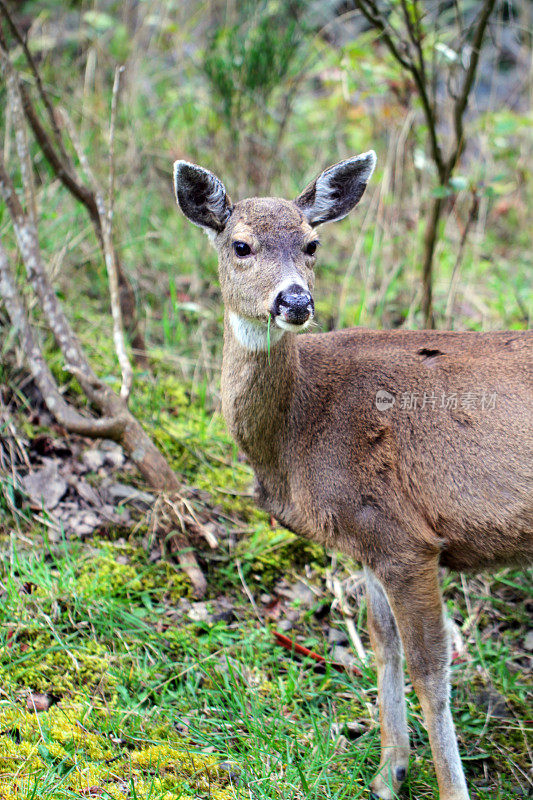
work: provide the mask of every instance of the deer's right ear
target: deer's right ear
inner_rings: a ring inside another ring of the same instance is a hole
[[[208,232],[212,231],[219,233],[223,230],[231,213],[233,206],[222,182],[211,172],[194,164],[181,160],[174,162],[174,188],[177,204],[188,219],[195,224],[201,226]]]

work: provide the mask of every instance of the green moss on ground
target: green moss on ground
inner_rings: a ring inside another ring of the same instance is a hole
[[[41,630],[23,629],[10,639],[7,647],[1,658],[0,669],[0,683],[4,691],[10,693],[27,688],[37,692],[60,696],[74,696],[81,686],[85,691],[111,699],[115,697],[117,681],[112,672],[114,659],[111,651],[96,640],[88,638],[69,646],[69,642],[60,640],[50,632]]]
[[[152,742],[153,732],[149,727],[144,731],[145,741],[123,740],[113,730],[113,723],[119,720],[116,709],[73,702],[61,703],[38,715],[26,711],[18,706],[1,702],[0,707],[0,799],[5,800],[19,800],[33,783],[37,791],[36,797],[67,797],[70,790],[76,796],[100,795],[115,800],[124,800],[124,796],[162,800],[191,800],[205,797],[214,800],[230,800],[236,796],[231,788],[231,771],[220,767],[220,759],[200,752],[184,737],[168,726],[157,731],[159,743]]]
[[[327,556],[322,546],[306,540],[282,528],[273,528],[263,519],[262,524],[255,525],[252,534],[238,543],[236,550],[236,556],[241,559],[246,573],[254,582],[265,590],[271,590],[278,581],[288,573],[301,573],[307,566],[318,576],[323,575],[327,564]]]
[[[83,559],[77,572],[76,589],[81,595],[89,598],[101,593],[111,596],[115,595],[134,598],[139,595],[148,595],[153,599],[163,600],[176,604],[180,598],[190,596],[192,589],[189,579],[173,562],[162,560],[149,565],[147,552],[134,544],[122,544],[118,546],[102,540],[99,545],[97,554],[93,554]]]

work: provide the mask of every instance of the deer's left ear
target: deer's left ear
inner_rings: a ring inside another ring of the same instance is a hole
[[[315,226],[321,223],[342,219],[358,203],[364,192],[375,167],[376,161],[376,155],[373,150],[331,166],[312,181],[294,202],[304,214],[310,225]]]

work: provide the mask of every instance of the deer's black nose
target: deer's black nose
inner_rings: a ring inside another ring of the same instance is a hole
[[[275,299],[272,310],[273,317],[280,316],[288,323],[296,325],[302,325],[314,314],[314,303],[311,294],[301,286],[293,284],[279,293]]]

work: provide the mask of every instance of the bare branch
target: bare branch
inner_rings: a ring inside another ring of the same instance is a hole
[[[396,60],[411,73],[415,82],[422,104],[427,123],[432,157],[437,169],[441,184],[445,183],[445,165],[437,135],[437,125],[432,103],[430,102],[425,67],[421,68],[416,64],[410,56],[402,56],[398,48],[387,31],[386,27],[387,23],[380,14],[376,4],[369,0],[355,0],[356,5],[371,24],[381,33],[381,37]],[[407,13],[408,25],[408,34],[413,40],[417,38],[411,24],[409,16]],[[416,47],[420,60],[421,42],[420,49]],[[407,50],[407,45],[403,42],[403,47]],[[424,63],[422,54],[422,65]]]
[[[406,29],[408,34],[409,38],[417,51],[418,51],[418,47],[417,40],[414,34],[414,30],[412,24],[406,0],[401,0],[400,4],[403,12]]]
[[[423,108],[427,123],[432,157],[438,172],[440,183],[444,185],[446,178],[445,165],[438,139],[437,132],[437,121],[433,106],[429,99],[427,82],[417,67],[413,64],[411,68],[411,73],[416,84]]]
[[[96,419],[85,418],[65,402],[50,371],[28,321],[5,250],[0,241],[0,296],[4,301],[12,324],[18,334],[31,373],[50,412],[70,432],[97,438],[109,438],[119,441],[151,486],[162,491],[174,493],[176,504],[182,499],[183,489],[175,473],[147,435],[138,421],[131,415],[122,399],[109,388],[105,395],[100,394],[100,408],[109,415]],[[205,578],[198,564],[187,533],[183,530],[174,532],[169,538],[169,546],[178,559],[181,566],[190,579],[197,597],[204,596],[207,587]],[[77,372],[85,384],[85,376],[72,366],[69,371]]]
[[[443,183],[445,176],[445,166],[437,135],[437,120],[434,102],[430,98],[431,87],[428,82],[423,52],[422,37],[423,35],[417,5],[414,1],[416,31],[414,26],[405,0],[400,0],[403,11],[408,35],[413,45],[418,58],[418,65],[412,60],[410,70],[417,87],[424,111],[429,133],[432,156],[438,172],[440,182]]]
[[[468,68],[466,72],[462,88],[454,104],[454,118],[455,144],[446,166],[447,179],[451,174],[463,149],[463,119],[469,96],[476,76],[482,44],[488,22],[495,5],[496,0],[484,0],[475,31],[472,44],[472,51]]]
[[[113,322],[115,348],[121,369],[122,381],[120,395],[127,401],[130,393],[133,379],[132,367],[126,351],[117,267],[112,244],[112,225],[114,205],[114,179],[115,175],[114,162],[114,143],[116,118],[120,85],[120,77],[125,67],[116,67],[112,95],[109,140],[109,177],[107,214],[105,218],[104,231],[105,258],[108,275]],[[100,202],[103,204],[103,197]]]
[[[94,374],[78,342],[50,284],[46,275],[38,242],[37,230],[30,220],[25,216],[12,183],[5,169],[2,156],[0,154],[0,195],[4,198],[13,223],[15,233],[20,251],[27,271],[28,279],[39,298],[43,312],[61,350],[68,361],[76,364],[84,376],[89,379],[95,379]]]
[[[36,340],[27,316],[27,312],[21,300],[5,249],[0,241],[0,296],[4,301],[10,320],[17,334],[31,373],[39,389],[47,407],[61,425],[71,432],[86,436],[119,439],[123,432],[126,420],[123,414],[95,419],[83,417],[64,400]]]
[[[34,175],[29,156],[29,152],[26,127],[24,123],[21,98],[18,89],[17,77],[2,46],[0,44],[0,66],[6,80],[10,108],[15,134],[15,139],[21,170],[21,176],[26,198],[26,205],[27,213],[32,224],[36,226],[37,213],[36,208]]]
[[[41,123],[27,90],[10,61],[7,49],[7,44],[0,28],[0,46],[4,68],[8,68],[15,77],[17,88],[21,98],[23,110],[36,139],[46,159],[57,176],[68,190],[87,208],[97,234],[100,243],[101,243],[100,222],[95,202],[90,192],[75,178],[73,166],[65,152],[65,158],[59,156],[49,135]],[[56,138],[60,135],[56,119],[39,76],[38,87],[51,117],[58,132]],[[13,25],[13,30],[19,41],[23,40],[22,35],[9,15],[7,15],[8,22]],[[36,76],[39,72],[26,47],[24,51],[30,60],[30,64]],[[5,4],[0,0],[0,10],[6,9]],[[60,148],[62,154],[64,149],[62,144]]]
[[[413,0],[413,10],[414,22],[411,18],[406,0],[401,0],[401,4],[403,11],[409,37],[413,45],[418,58],[418,66],[422,83],[427,90],[428,85],[423,47],[423,34],[418,6],[417,0]],[[434,106],[432,102],[431,107],[434,114]]]
[[[119,283],[112,240],[111,227],[112,213],[109,208],[106,209],[103,193],[89,164],[71,120],[63,110],[63,116],[74,148],[81,165],[92,185],[99,215],[102,222],[102,238],[104,257],[108,278],[113,324],[113,339],[118,360],[121,368],[122,380],[120,395],[125,401],[128,397],[131,389],[133,375],[131,365],[127,354],[124,336],[122,313],[120,302]],[[116,95],[118,94],[119,84],[118,77],[121,73],[117,70],[113,92],[112,109],[114,104],[116,114]],[[115,131],[113,118],[109,134]],[[114,146],[110,141],[110,154]],[[110,192],[112,189],[112,181],[110,177]]]
[[[355,0],[355,5],[361,12],[374,28],[380,31],[382,37],[390,51],[399,63],[407,69],[411,70],[411,66],[412,62],[408,56],[403,56],[389,34],[387,28],[387,23],[380,14],[375,4],[364,0]]]
[[[462,30],[464,26],[463,20],[463,16],[459,0],[453,0],[453,2],[456,18],[457,25],[459,30]]]
[[[27,61],[34,76],[39,95],[47,112],[55,139],[58,147],[65,162],[69,163],[69,158],[64,146],[61,134],[56,121],[53,108],[44,87],[34,59],[23,35],[11,14],[5,0],[0,0],[0,9],[10,28],[14,36],[21,46]]]
[[[71,160],[66,152],[57,120],[57,115],[53,109],[40,80],[38,86],[53,124],[53,128],[60,140],[59,153],[51,137],[43,126],[28,91],[11,65],[17,82],[24,112],[36,139],[46,159],[54,172],[70,193],[86,207],[95,231],[99,245],[105,258],[104,231],[105,216],[101,217],[96,196],[78,178]],[[118,294],[122,316],[127,322],[135,349],[137,362],[146,368],[147,362],[144,339],[137,320],[134,290],[122,266],[115,249],[111,243],[111,249],[119,286]],[[0,45],[6,49],[5,40],[0,29]],[[33,73],[39,73],[33,61],[31,65]],[[23,37],[19,30],[19,40]],[[7,48],[4,55],[7,59]]]
[[[101,225],[95,200],[91,193],[84,185],[79,182],[67,164],[61,161],[48,134],[42,125],[36,112],[25,86],[19,82],[19,89],[22,100],[22,106],[28,122],[43,153],[54,173],[73,196],[86,207],[94,227],[100,246],[102,241]]]
[[[97,378],[88,361],[48,280],[39,244],[36,217],[30,204],[34,196],[27,182],[33,178],[27,138],[20,133],[26,130],[22,117],[22,109],[48,162],[62,182],[88,209],[105,256],[114,306],[119,295],[119,263],[111,241],[112,202],[107,210],[101,189],[94,193],[79,181],[69,160],[59,154],[51,137],[44,128],[25,88],[9,60],[4,40],[0,30],[0,44],[2,65],[10,83],[12,119],[17,139],[17,149],[23,173],[24,189],[28,198],[28,214],[24,212],[0,153],[0,196],[4,199],[13,223],[15,234],[30,285],[37,296],[46,321],[65,359],[66,369],[77,377],[87,397],[103,415],[98,419],[86,418],[64,400],[48,367],[31,326],[4,248],[0,245],[0,295],[4,300],[11,320],[22,342],[30,369],[48,407],[58,421],[71,431],[83,435],[114,438],[120,442],[145,479],[156,489],[171,493],[179,500],[183,495],[183,487],[171,467],[127,408],[125,400]],[[172,533],[169,544],[192,581],[196,596],[203,596],[207,584],[199,566],[183,522],[182,529]],[[111,156],[112,160],[114,120],[119,86],[117,79],[111,115]],[[88,174],[93,175],[79,147],[80,161]],[[128,390],[128,377],[123,371],[123,389]]]
[[[47,280],[43,280],[45,273],[38,242],[33,184],[33,174],[24,124],[21,111],[22,104],[19,81],[6,52],[0,45],[0,62],[7,81],[13,108],[13,121],[24,187],[26,192],[29,215],[26,219],[4,165],[0,162],[0,191],[5,199],[12,217],[18,242],[28,274],[40,299],[49,324],[67,361],[75,365],[80,374],[85,374],[86,378],[95,377]],[[105,206],[102,193],[97,184],[83,152],[71,130],[71,138],[75,145],[81,163],[94,186],[94,195],[110,289],[113,322],[114,342],[122,373],[121,397],[127,398],[132,384],[132,369],[126,352],[120,303],[119,284],[111,235],[111,220]],[[94,379],[83,388],[89,393],[92,389],[94,398]],[[116,94],[118,90],[118,81],[116,81],[114,105],[116,114]]]
[[[109,223],[110,230],[112,229],[112,225],[114,206],[114,183],[115,175],[114,152],[115,130],[118,101],[120,89],[120,79],[121,75],[124,71],[124,66],[116,67],[112,95],[109,140],[109,170],[108,193],[108,211],[107,215]]]

